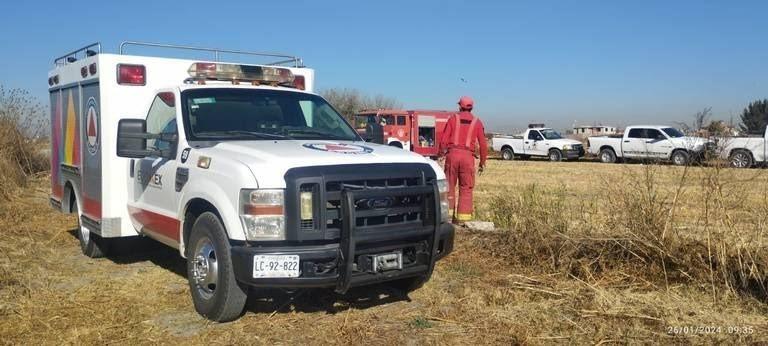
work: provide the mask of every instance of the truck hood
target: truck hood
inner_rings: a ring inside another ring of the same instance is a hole
[[[313,166],[354,164],[401,163],[429,163],[435,171],[438,179],[444,179],[444,172],[436,162],[417,154],[395,147],[357,141],[301,140],[281,140],[273,141],[263,140],[261,141],[236,141],[209,143],[210,147],[204,145],[199,149],[200,153],[211,157],[214,163],[218,157],[227,157],[241,162],[250,169],[257,181],[259,188],[285,188],[284,174],[291,168]]]

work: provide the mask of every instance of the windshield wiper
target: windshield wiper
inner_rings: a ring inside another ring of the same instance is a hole
[[[252,137],[271,139],[285,139],[289,137],[283,135],[252,131],[240,130],[229,130],[227,131],[209,131],[195,134],[195,136],[202,137],[214,137],[220,135],[240,135]]]
[[[314,135],[330,137],[330,138],[340,140],[355,140],[322,131],[310,129],[285,129],[284,132],[291,133],[310,134]]]

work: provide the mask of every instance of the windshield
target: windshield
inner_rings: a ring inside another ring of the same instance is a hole
[[[355,116],[355,128],[358,129],[366,129],[369,123],[374,123],[378,120],[376,120],[376,115],[374,114],[359,114]]]
[[[666,133],[670,138],[675,138],[684,137],[684,135],[682,132],[675,128],[663,128],[662,131]]]
[[[183,115],[187,137],[191,140],[274,140],[297,139],[360,140],[357,134],[338,112],[319,96],[291,91],[223,88],[190,89],[182,93]]]
[[[557,139],[561,139],[562,137],[558,132],[551,129],[543,129],[539,131],[541,132],[542,136],[543,135],[545,139],[552,140]]]

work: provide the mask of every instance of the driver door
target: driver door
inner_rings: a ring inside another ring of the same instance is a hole
[[[541,156],[542,155],[547,155],[547,149],[544,143],[544,138],[539,131],[535,130],[530,130],[527,137],[524,142],[525,146],[525,154]]]
[[[153,155],[140,159],[132,160],[131,175],[133,179],[132,195],[129,201],[129,210],[133,222],[142,232],[155,239],[171,246],[178,247],[180,236],[180,224],[177,213],[179,204],[179,193],[175,188],[175,184],[177,165],[177,141],[166,141],[158,139],[148,139],[146,148],[164,151],[169,155]],[[162,133],[171,134],[178,134],[175,96],[173,92],[160,92],[154,99],[147,116],[147,133],[156,134]]]

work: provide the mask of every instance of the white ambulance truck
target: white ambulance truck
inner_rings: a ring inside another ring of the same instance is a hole
[[[93,44],[57,58],[48,79],[52,119],[51,204],[63,212],[78,215],[78,235],[84,255],[102,257],[119,238],[144,235],[177,249],[187,261],[187,275],[195,310],[213,321],[235,320],[243,311],[248,287],[332,287],[341,294],[353,286],[387,282],[406,290],[415,289],[429,279],[436,262],[453,250],[454,227],[447,222],[448,208],[444,173],[436,163],[417,154],[382,145],[366,143],[332,106],[312,92],[315,72],[303,66],[301,59],[289,56],[124,41],[118,54],[102,54],[100,44]],[[213,53],[213,60],[186,60],[122,54],[126,48],[143,49],[147,46]],[[220,63],[220,54],[277,59],[283,60],[266,64]]]

